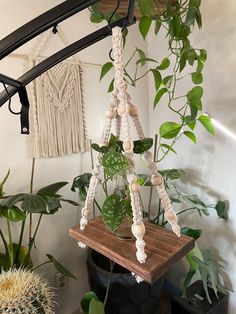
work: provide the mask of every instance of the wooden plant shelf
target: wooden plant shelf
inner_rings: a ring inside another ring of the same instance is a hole
[[[110,13],[113,12],[116,7],[117,3],[116,1],[110,0],[101,0],[100,3],[102,12],[106,13]],[[176,0],[156,0],[157,6],[155,14],[157,16],[158,16],[164,11],[166,10],[167,4],[175,4],[176,2]],[[118,11],[118,13],[122,16],[126,16],[127,12],[128,4],[128,0],[120,0],[120,5]],[[138,8],[136,8],[135,13],[136,18],[139,19],[141,18],[141,14]]]
[[[144,238],[146,245],[145,250],[148,257],[145,264],[140,264],[136,258],[136,248],[134,242],[135,240],[124,241],[120,240],[109,231],[104,224],[101,216],[90,221],[87,227],[84,231],[81,231],[79,225],[77,225],[69,229],[69,235],[73,238],[84,243],[89,247],[93,249],[138,275],[146,281],[150,283],[155,281],[167,272],[171,265],[179,260],[187,254],[194,246],[194,241],[192,238],[185,236],[178,238],[170,231],[150,223],[145,223],[146,231]]]

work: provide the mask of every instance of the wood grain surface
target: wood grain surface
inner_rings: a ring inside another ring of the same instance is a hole
[[[104,255],[127,269],[143,278],[147,282],[152,283],[167,272],[171,265],[179,260],[187,254],[194,246],[194,241],[192,238],[185,236],[177,237],[170,231],[150,223],[145,223],[146,231],[144,238],[146,245],[145,251],[148,257],[144,264],[139,263],[136,258],[136,253],[135,240],[120,240],[109,231],[104,224],[101,216],[91,220],[85,230],[81,232],[79,225],[77,225],[69,229],[69,235],[76,240],[82,242],[91,248]]]
[[[116,1],[112,0],[101,0],[101,8],[102,12],[107,13],[112,13],[116,7],[117,3]],[[158,16],[165,10],[168,3],[174,4],[177,1],[175,0],[158,0],[156,1],[157,5],[155,15]],[[117,12],[122,16],[125,16],[127,13],[128,4],[128,0],[120,0],[120,4],[119,8]],[[136,8],[135,13],[136,18],[140,20],[141,14],[138,8]]]

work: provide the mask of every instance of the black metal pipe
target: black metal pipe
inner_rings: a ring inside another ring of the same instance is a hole
[[[10,77],[0,73],[0,81],[1,83],[5,83],[6,85],[13,86],[17,88],[21,87],[21,83],[18,81]]]
[[[65,48],[56,53],[40,63],[26,73],[18,79],[22,86],[25,86],[35,79],[40,75],[62,61],[68,58],[74,54],[105,38],[110,35],[112,32],[111,28],[118,26],[122,27],[131,25],[131,24],[135,23],[135,18],[132,23],[128,23],[127,18],[123,18],[113,23],[109,26],[106,26],[94,32],[79,40]],[[9,97],[4,90],[0,95],[0,107],[7,101]],[[8,93],[11,97],[17,93],[18,89],[14,87],[8,87]]]
[[[44,13],[27,23],[22,26],[4,38],[0,42],[0,60],[30,40],[52,27],[66,19],[99,1],[100,0],[68,0],[60,4]]]

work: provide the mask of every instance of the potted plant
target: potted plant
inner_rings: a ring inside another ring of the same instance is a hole
[[[138,313],[154,313],[158,307],[160,297],[164,281],[164,277],[157,281],[152,286],[146,283],[137,284],[131,274],[126,270],[118,265],[109,262],[109,259],[94,251],[89,251],[87,263],[90,288],[97,294],[91,293],[86,294],[82,301],[82,307],[85,313],[89,311],[90,302],[93,300],[92,307],[98,306],[105,308],[107,313]],[[105,200],[101,206],[95,198],[94,203],[95,208],[100,212],[106,225],[110,231],[120,237],[120,227],[125,218],[132,216],[128,188],[122,180],[123,184],[122,189],[120,184],[117,189],[117,175],[122,178],[122,172],[127,166],[125,163],[119,168],[117,173],[108,167],[113,165],[105,164],[104,170],[110,173],[114,173],[114,177],[105,178],[100,184],[105,194]],[[219,218],[226,220],[226,204],[222,201],[218,201],[217,204],[207,204],[196,195],[187,193],[181,190],[175,182],[183,176],[185,171],[177,169],[159,171],[165,181],[165,185],[172,203],[187,205],[187,207],[181,208],[177,213],[177,217],[194,211],[198,211],[199,215],[209,215],[210,210],[214,209]],[[183,286],[183,296],[185,296],[186,289],[194,275],[198,273],[202,279],[208,301],[211,302],[208,292],[208,284],[212,285],[216,294],[220,292],[226,293],[221,281],[218,268],[212,257],[209,249],[200,250],[196,242],[194,249],[186,255],[187,260],[189,264],[189,271],[186,275]],[[99,152],[106,161],[106,154],[114,153],[122,154],[122,142],[112,134],[108,146],[100,147],[96,144],[92,144],[92,148]],[[72,187],[73,192],[78,189],[80,200],[84,202],[92,173],[85,173],[75,178]],[[165,228],[167,224],[160,199],[153,214],[144,210],[145,217],[150,216],[150,221]],[[142,141],[134,141],[134,152],[141,154],[152,146],[152,139],[148,138]],[[181,233],[192,237],[196,240],[201,236],[202,231],[199,229],[194,229],[190,227],[181,227]],[[138,183],[142,186],[151,188],[151,175],[138,175]],[[110,179],[114,185],[110,195],[107,186]],[[129,238],[130,233],[123,234],[124,238]]]
[[[200,29],[202,25],[200,8],[201,0],[169,1],[165,9],[160,11],[159,1],[150,0],[136,1],[140,14],[138,25],[141,34],[144,40],[151,29],[151,25],[155,23],[154,32],[158,37],[160,30],[166,32],[166,39],[169,48],[168,55],[159,60],[153,59],[137,47],[124,67],[125,81],[135,87],[137,82],[148,74],[152,75],[156,92],[153,104],[155,109],[160,100],[165,97],[169,109],[176,118],[171,121],[166,121],[160,126],[158,146],[155,161],[160,162],[170,153],[175,153],[174,144],[182,137],[186,137],[196,144],[196,136],[194,132],[196,125],[201,124],[210,134],[214,135],[214,129],[210,117],[204,113],[202,103],[203,89],[201,85],[203,78],[202,73],[207,56],[206,50],[192,47],[190,35],[196,23]],[[217,270],[208,255],[196,249],[188,257],[190,264],[190,269],[185,281],[185,286],[189,283],[194,273],[198,271],[202,277],[207,295],[207,281],[211,280],[217,294],[217,289],[224,290],[219,280]],[[119,10],[107,12],[106,1],[91,6],[91,20],[94,24],[105,20],[109,21],[119,18]],[[92,294],[88,294],[82,301],[83,312],[96,313],[96,305],[104,312],[104,305]],[[186,196],[174,201],[178,203],[191,202],[192,206],[198,210],[207,213],[209,206],[193,195],[188,197]],[[157,216],[152,219],[153,222],[166,226],[166,221],[163,215],[162,205],[159,201]],[[90,175],[88,174],[77,177],[80,195],[85,195],[88,184],[83,180]],[[195,85],[184,93],[178,94],[179,83],[189,79]],[[109,61],[101,68],[100,80],[112,69],[113,63]],[[197,239],[201,232],[190,228],[186,228],[181,231]],[[218,214],[225,217],[225,204],[220,201],[215,208]],[[108,213],[109,221],[113,221],[113,227],[115,227],[114,220],[119,224],[123,218],[123,214],[117,218],[113,213],[111,218]],[[110,142],[108,147],[92,147],[99,149],[101,154],[107,153],[110,148]],[[166,187],[169,192],[170,179],[165,172],[164,177]],[[128,37],[128,29],[124,29],[123,33],[124,45]],[[110,93],[114,88],[114,78],[107,89]],[[133,62],[135,69],[131,74],[128,66]],[[105,209],[95,201],[97,207],[101,212]],[[117,199],[117,205],[119,202],[117,196],[110,196],[110,200]],[[209,271],[214,273],[214,278],[211,277]],[[184,208],[183,213],[191,210]],[[116,139],[117,144],[119,147],[119,139]],[[102,185],[107,184],[106,178]],[[124,1],[119,1],[121,6]],[[174,203],[173,195],[170,195]],[[129,199],[126,192],[126,199]]]
[[[2,243],[0,255],[0,273],[3,272],[1,279],[5,283],[5,277],[12,276],[6,272],[13,272],[12,275],[17,281],[18,277],[30,278],[36,276],[36,281],[41,282],[36,275],[30,275],[29,272],[24,273],[23,269],[33,271],[46,264],[52,263],[58,272],[61,272],[64,276],[76,279],[77,278],[53,256],[50,254],[46,254],[47,260],[43,263],[36,266],[31,257],[31,253],[34,248],[37,235],[41,224],[42,218],[56,213],[62,206],[61,202],[66,202],[72,205],[77,205],[77,203],[73,201],[65,199],[58,193],[60,189],[64,187],[68,182],[60,182],[54,183],[42,188],[35,193],[20,193],[13,195],[5,195],[3,188],[9,176],[10,170],[0,184],[0,238]],[[29,227],[28,242],[25,238],[27,230],[26,225],[29,221]],[[22,276],[16,272],[18,268],[22,271]],[[32,224],[32,216],[35,218],[36,224]],[[19,224],[21,225],[20,230],[15,227]],[[44,284],[42,279],[42,287],[48,288]],[[36,293],[35,296],[40,295],[40,291]]]

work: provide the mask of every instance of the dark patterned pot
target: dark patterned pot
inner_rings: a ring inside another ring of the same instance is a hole
[[[135,279],[128,270],[116,264],[114,268],[110,283],[109,293],[106,308],[106,314],[155,314],[158,308],[163,287],[164,281],[164,277],[158,280],[153,284],[151,285],[145,282],[137,283]],[[107,284],[110,277],[110,260],[98,253],[90,250],[88,254],[87,264],[90,289],[95,292],[100,300],[103,301],[105,297]]]

